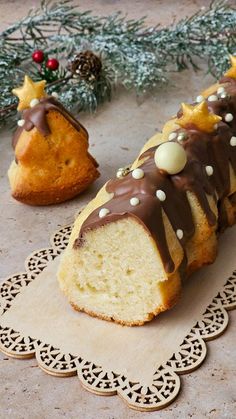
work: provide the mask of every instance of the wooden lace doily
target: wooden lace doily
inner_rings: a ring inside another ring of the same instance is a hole
[[[178,394],[181,384],[179,375],[190,372],[200,366],[206,356],[207,350],[206,342],[222,334],[228,325],[228,311],[236,307],[236,270],[227,280],[224,286],[218,292],[194,326],[185,337],[180,345],[169,359],[162,365],[158,366],[152,377],[152,382],[148,385],[138,381],[134,382],[127,375],[114,371],[108,371],[91,360],[86,359],[78,354],[64,353],[59,348],[55,347],[49,342],[44,342],[36,337],[24,336],[19,332],[10,327],[3,326],[0,321],[0,347],[1,351],[12,357],[23,359],[35,356],[40,367],[49,374],[60,376],[71,376],[77,374],[83,386],[90,391],[100,395],[113,395],[118,394],[132,408],[142,411],[158,410],[170,404]],[[51,238],[51,247],[33,252],[27,259],[25,264],[26,272],[13,275],[0,284],[0,320],[12,306],[16,298],[24,288],[29,286],[48,265],[52,261],[57,258],[67,245],[71,229],[70,225],[59,229]]]

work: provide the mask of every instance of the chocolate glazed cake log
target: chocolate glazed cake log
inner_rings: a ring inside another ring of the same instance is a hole
[[[224,78],[204,101],[204,94],[198,97],[195,105],[185,105],[174,120],[168,123],[159,137],[149,141],[149,147],[142,152],[128,174],[109,181],[104,188],[76,222],[68,248],[64,254],[58,274],[60,285],[74,307],[100,317],[129,325],[142,324],[160,312],[172,306],[177,300],[181,287],[180,276],[186,276],[203,265],[214,261],[217,251],[217,234],[235,222],[235,205],[233,197],[236,189],[236,84],[234,79]],[[168,164],[159,164],[159,156],[167,145],[178,151],[177,144],[186,157],[185,165],[174,173],[166,169],[171,164],[172,154],[167,155]],[[159,261],[152,272],[155,261],[146,241],[140,250],[136,245],[140,234],[149,238],[151,247]],[[140,266],[138,260],[133,264],[137,251],[143,260]],[[69,260],[72,266],[68,273]],[[142,268],[142,264],[146,264],[146,271]],[[91,251],[95,258],[88,255]],[[121,247],[125,247],[123,254]]]
[[[162,256],[167,272],[172,272],[174,268],[168,249],[165,237],[165,232],[161,218],[161,207],[162,207],[170,221],[175,232],[179,228],[185,233],[181,242],[183,246],[194,233],[194,224],[189,203],[185,192],[189,190],[195,193],[206,215],[210,225],[214,225],[217,220],[209,205],[206,194],[215,195],[215,191],[218,196],[219,212],[223,211],[221,201],[230,193],[229,161],[236,174],[236,147],[230,146],[230,140],[236,133],[236,124],[234,129],[222,122],[213,133],[207,134],[193,128],[186,129],[184,133],[186,135],[183,144],[188,157],[188,162],[181,173],[171,176],[157,168],[154,161],[154,154],[158,146],[151,149],[140,156],[140,160],[145,157],[146,161],[140,167],[144,172],[144,177],[138,181],[133,178],[131,173],[124,178],[112,180],[107,184],[106,188],[109,193],[114,193],[114,198],[105,205],[109,212],[105,219],[99,217],[99,211],[95,211],[85,220],[80,231],[80,236],[75,242],[75,247],[83,243],[82,238],[86,231],[100,226],[126,216],[136,216],[145,226],[156,240],[158,248]],[[230,109],[236,116],[236,83],[234,88],[229,92],[235,95],[228,100],[224,99],[211,104],[211,110],[224,118]],[[156,199],[156,190],[163,190],[171,199],[162,202]],[[131,194],[140,197],[140,205],[133,208],[129,202]],[[221,231],[227,227],[227,220],[219,213],[219,221],[225,221],[226,225],[219,224],[218,227]],[[212,176],[208,176],[205,168],[208,164],[215,169]]]

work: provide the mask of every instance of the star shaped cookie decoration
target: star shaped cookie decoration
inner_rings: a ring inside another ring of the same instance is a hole
[[[235,79],[236,79],[236,56],[230,55],[231,64],[231,68],[224,74],[224,76],[229,77]]]
[[[216,128],[216,124],[221,121],[221,117],[210,112],[209,111],[206,101],[204,101],[199,104],[195,105],[189,105],[182,102],[182,109],[183,113],[181,117],[175,122],[182,127],[185,128],[193,127],[208,133],[213,132]]]
[[[39,99],[46,96],[44,89],[47,81],[43,80],[38,82],[33,82],[33,81],[29,76],[25,75],[24,82],[22,86],[14,89],[11,92],[19,98],[19,103],[17,109],[17,110],[21,111],[25,109],[30,107],[30,102],[34,99]]]

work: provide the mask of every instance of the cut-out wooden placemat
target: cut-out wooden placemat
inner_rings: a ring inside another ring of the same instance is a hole
[[[56,273],[61,253],[67,245],[71,229],[70,225],[62,228],[53,234],[50,247],[33,252],[25,262],[26,272],[13,275],[0,284],[0,350],[10,356],[17,358],[29,358],[35,356],[40,367],[47,373],[61,377],[76,375],[86,389],[100,395],[120,395],[131,408],[148,411],[164,408],[174,400],[180,389],[181,384],[179,375],[187,373],[199,367],[205,358],[207,351],[206,341],[213,339],[222,334],[226,328],[229,320],[227,311],[236,308],[236,273],[235,269],[236,232],[233,228],[228,230],[221,239],[219,255],[215,264],[201,270],[186,282],[181,300],[173,309],[160,315],[153,321],[141,327],[130,328],[99,320],[74,311],[59,290],[56,278]]]

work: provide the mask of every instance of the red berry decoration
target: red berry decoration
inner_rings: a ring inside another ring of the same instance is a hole
[[[46,63],[46,67],[51,70],[54,71],[58,69],[59,65],[59,63],[57,59],[53,58],[49,59],[48,59]]]
[[[33,52],[32,57],[33,61],[37,63],[42,63],[44,59],[44,52],[41,50],[37,50]]]

